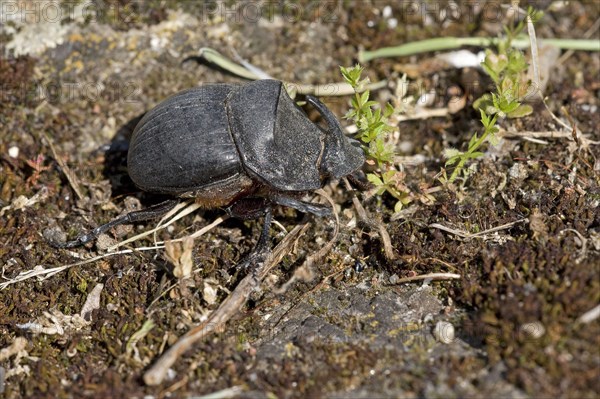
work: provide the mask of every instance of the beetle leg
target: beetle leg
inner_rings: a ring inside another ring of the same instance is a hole
[[[171,199],[138,211],[131,212],[123,216],[113,220],[96,228],[85,234],[81,235],[74,240],[63,243],[50,242],[51,245],[57,248],[71,248],[79,246],[91,241],[111,228],[122,224],[133,223],[157,218],[175,207],[180,200],[175,199]]]
[[[280,194],[274,194],[269,197],[274,203],[288,207],[293,208],[305,213],[311,213],[315,215],[320,217],[324,217],[331,216],[332,212],[330,208],[326,205],[307,202],[302,201],[286,195]]]
[[[270,228],[272,221],[272,210],[270,206],[266,206],[264,209],[264,224],[258,241],[251,253],[247,255],[245,259],[239,263],[236,267],[246,269],[251,266],[255,266],[259,263],[265,260],[270,251],[269,241],[270,232]]]
[[[259,239],[253,252],[257,252],[259,253],[269,249],[269,238],[270,228],[272,221],[272,210],[270,206],[265,208],[264,224]]]

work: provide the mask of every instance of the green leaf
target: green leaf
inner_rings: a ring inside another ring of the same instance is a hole
[[[544,15],[544,11],[542,10],[537,10],[530,6],[529,6],[527,11],[528,15],[531,19],[535,25],[538,21],[542,19]]]
[[[354,118],[357,114],[355,110],[354,109],[350,109],[344,116],[345,119],[354,119]]]
[[[528,65],[524,55],[521,51],[511,51],[509,54],[509,60],[507,66],[509,72],[516,76],[527,69]]]
[[[497,74],[494,69],[490,66],[484,62],[480,64],[484,70],[490,77],[494,82],[498,82],[499,78],[498,72]]]
[[[394,213],[398,213],[402,210],[403,206],[403,205],[402,201],[397,201],[394,207]]]
[[[496,120],[497,122],[498,115],[494,115],[489,125],[491,128],[491,126],[495,126],[496,124]]]
[[[376,186],[381,186],[384,184],[382,180],[376,174],[372,173],[368,173],[366,177],[367,177],[367,180]]]
[[[383,114],[385,118],[388,118],[393,115],[393,114],[395,110],[393,106],[389,103],[386,103],[385,109]]]
[[[457,157],[463,154],[462,152],[457,149],[453,148],[447,148],[443,150],[443,154],[445,158],[449,159],[452,158]]]
[[[472,149],[479,139],[479,138],[477,134],[478,133],[474,133],[469,142],[468,148],[471,149]]]
[[[467,158],[472,159],[478,158],[484,155],[484,153],[482,152],[471,152],[473,153],[469,153],[465,154]]]
[[[513,102],[503,104],[503,107],[500,109],[506,114],[508,114],[516,110],[520,105],[520,103],[515,101]]]
[[[480,109],[481,120],[483,125],[483,126],[487,128],[489,125],[490,119],[488,115],[486,114],[484,110]]]
[[[384,142],[384,137],[379,136],[374,139],[370,144],[372,157],[377,160],[379,164],[386,162],[392,162],[394,154],[394,150]]]
[[[511,112],[506,115],[510,118],[518,118],[523,117],[529,115],[533,113],[533,107],[528,104],[521,104],[520,106]]]
[[[494,93],[491,93],[491,97],[493,106],[498,109],[501,109],[501,102],[504,100],[500,98],[500,96]]]
[[[348,68],[340,66],[340,70],[345,81],[348,83],[356,90],[361,83],[359,80],[364,68],[358,64],[353,67]]]
[[[498,144],[500,140],[498,136],[494,134],[490,134],[487,138],[491,145],[495,146],[498,145]]]
[[[446,161],[445,166],[452,166],[458,162],[461,158],[461,156],[455,156],[450,158]]]
[[[492,106],[492,97],[490,93],[486,93],[481,96],[481,97],[474,101],[473,106],[474,109],[486,112],[489,116],[492,113],[487,110]]]
[[[365,90],[360,96],[359,105],[360,106],[356,108],[361,108],[368,106],[367,104],[369,97],[370,94],[368,90]]]
[[[383,181],[387,184],[390,182],[392,182],[397,172],[395,169],[389,169],[382,174]]]
[[[339,66],[341,72],[344,79],[349,80],[349,68],[343,66]]]

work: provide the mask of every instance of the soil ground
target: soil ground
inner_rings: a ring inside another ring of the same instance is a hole
[[[443,148],[465,148],[472,133],[481,128],[471,103],[489,88],[489,79],[477,68],[451,69],[427,52],[418,56],[377,60],[364,64],[371,80],[394,79],[405,72],[410,80],[409,99],[433,90],[431,108],[447,106],[456,88],[469,89],[466,106],[451,115],[401,123],[398,151],[401,156],[419,156],[420,162],[404,165],[405,183],[416,199],[395,217],[391,197],[364,200],[367,211],[383,222],[389,231],[396,260],[386,260],[379,236],[355,221],[350,193],[335,184],[326,188],[340,206],[341,234],[332,252],[314,268],[314,279],[295,283],[284,292],[278,291],[307,256],[319,249],[332,236],[332,220],[308,218],[312,226],[223,332],[206,338],[175,364],[167,381],[157,387],[145,386],[141,376],[165,348],[213,311],[245,274],[234,266],[253,248],[261,222],[229,220],[194,242],[192,279],[179,283],[163,250],[117,255],[63,271],[45,279],[31,278],[0,290],[0,348],[20,347],[12,353],[0,351],[0,397],[180,397],[218,392],[243,397],[548,397],[597,398],[600,394],[600,319],[581,318],[600,303],[600,146],[583,147],[567,137],[537,141],[507,139],[474,163],[474,172],[467,182],[435,192],[432,201],[419,201],[426,189],[440,184],[435,177],[444,165]],[[242,58],[281,80],[314,84],[341,81],[338,66],[355,64],[359,48],[372,49],[440,36],[498,36],[509,17],[497,2],[476,2],[458,9],[449,2],[416,3],[372,1],[311,2],[280,9],[277,2],[217,3],[118,0],[62,4],[62,14],[55,19],[51,2],[14,1],[3,17],[0,33],[0,229],[0,263],[5,280],[37,267],[53,268],[101,253],[101,242],[69,251],[53,249],[46,240],[70,238],[132,209],[156,203],[160,198],[137,191],[125,172],[127,140],[138,119],[153,106],[175,92],[209,82],[241,82],[239,78],[197,60],[200,47],[211,47],[232,56],[234,48]],[[565,113],[590,140],[600,140],[600,54],[579,52],[551,65],[546,92],[549,109],[566,120]],[[532,2],[547,13],[536,27],[538,38],[583,38],[600,16],[600,2]],[[542,105],[533,103],[535,113],[519,120],[502,120],[502,128],[516,131],[549,131],[561,129]],[[223,212],[212,210],[190,215],[159,235],[160,239],[179,237],[208,224]],[[459,280],[398,283],[399,279],[436,272],[460,274]],[[153,222],[112,230],[102,241],[119,240],[155,226]],[[431,226],[436,223],[471,234],[515,222],[512,226],[477,238],[464,238]],[[457,335],[449,344],[434,338],[434,326],[441,321],[451,322]],[[306,217],[288,209],[276,209],[275,218],[289,230]],[[347,112],[349,97],[323,98],[338,116]],[[86,299],[99,291],[98,305],[82,313]],[[390,100],[393,86],[377,91],[376,100]],[[81,193],[80,199],[67,176],[69,170]],[[277,228],[271,229],[274,244],[283,237]],[[144,334],[137,334],[149,320],[154,326]]]

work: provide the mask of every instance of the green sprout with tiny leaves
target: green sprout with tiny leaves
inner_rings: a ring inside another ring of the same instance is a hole
[[[363,67],[359,65],[352,67],[339,67],[344,79],[356,91],[351,101],[351,107],[345,118],[353,121],[357,128],[356,138],[360,140],[367,157],[367,163],[377,166],[375,170],[367,173],[367,178],[375,187],[376,194],[382,195],[386,192],[396,199],[394,211],[399,212],[403,206],[411,202],[411,198],[407,189],[402,183],[404,175],[396,169],[393,162],[395,154],[393,146],[389,143],[388,136],[398,128],[390,125],[389,118],[396,112],[393,106],[388,103],[383,110],[376,101],[370,100],[370,91],[364,88],[369,84],[369,78],[361,79]]]
[[[529,104],[523,104],[524,99],[530,92],[532,84],[526,77],[529,66],[522,51],[511,46],[512,41],[521,34],[526,25],[525,19],[512,27],[504,27],[506,35],[504,39],[498,41],[497,52],[487,49],[485,60],[481,63],[482,67],[492,80],[495,87],[495,92],[485,94],[474,102],[474,108],[480,111],[482,124],[484,129],[480,137],[476,132],[470,140],[467,151],[460,151],[450,147],[443,152],[447,160],[445,166],[455,168],[449,178],[441,178],[442,183],[453,182],[462,174],[464,181],[470,173],[470,169],[464,169],[468,161],[481,157],[484,153],[478,150],[487,142],[493,145],[497,145],[499,140],[496,134],[499,130],[495,123],[506,118],[517,118],[529,115],[534,111]],[[543,14],[530,8],[528,14],[532,21],[538,21]]]

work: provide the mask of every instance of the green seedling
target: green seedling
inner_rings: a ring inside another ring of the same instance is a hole
[[[529,104],[523,104],[524,98],[530,93],[531,81],[526,78],[528,66],[522,51],[512,46],[512,41],[522,32],[526,25],[525,19],[511,28],[505,27],[505,37],[497,42],[497,52],[487,49],[485,59],[482,63],[482,68],[491,78],[495,87],[495,92],[485,94],[474,102],[474,107],[481,112],[481,120],[484,130],[480,137],[476,132],[470,140],[467,151],[463,152],[453,148],[446,149],[443,154],[447,159],[445,166],[455,166],[449,178],[441,178],[442,182],[453,182],[462,174],[464,181],[468,176],[469,170],[464,168],[468,161],[481,157],[484,153],[478,150],[487,142],[495,146],[499,141],[496,135],[498,131],[497,122],[506,118],[519,118],[530,114],[534,111]],[[532,21],[538,21],[543,14],[530,8],[528,14]]]
[[[411,199],[409,192],[403,184],[403,174],[396,169],[393,163],[395,154],[393,146],[389,141],[389,135],[398,128],[390,125],[389,118],[396,112],[393,106],[388,103],[383,110],[376,101],[370,100],[370,91],[364,88],[369,84],[369,78],[361,79],[363,67],[358,65],[348,68],[340,67],[344,80],[353,87],[355,92],[351,102],[351,107],[345,118],[353,121],[357,127],[356,138],[360,140],[368,158],[367,162],[377,167],[374,171],[367,173],[367,178],[376,187],[376,194],[381,195],[387,192],[397,200],[393,210],[398,213],[404,205],[410,203]]]
[[[477,150],[487,141],[494,145],[499,141],[496,135],[499,129],[496,125],[497,115],[491,117],[486,114],[484,110],[480,110],[481,114],[481,122],[484,127],[484,132],[480,137],[476,133],[471,137],[467,152],[462,152],[456,149],[451,148],[444,150],[444,155],[447,159],[445,166],[455,166],[453,172],[448,180],[450,182],[454,182],[461,172],[464,178],[468,177],[469,171],[464,168],[467,161],[481,157],[484,153]]]

